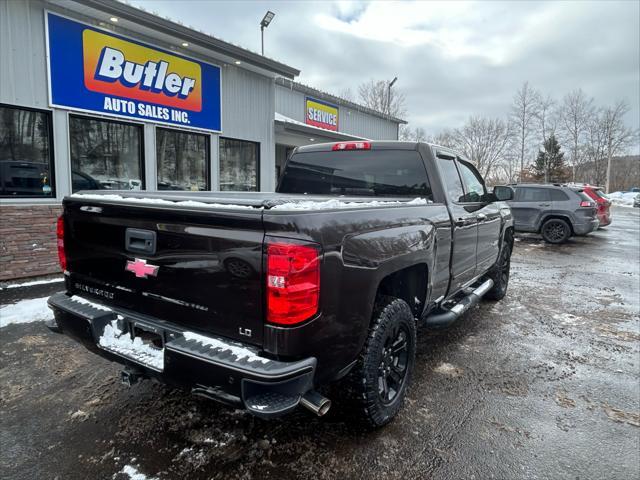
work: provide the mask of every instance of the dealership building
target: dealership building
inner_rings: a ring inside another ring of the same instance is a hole
[[[140,9],[112,0],[0,0],[0,281],[58,273],[54,225],[64,197],[76,191],[90,189],[222,191],[273,191],[288,154],[297,146],[321,142],[366,139],[396,139],[402,121],[294,81],[300,70]]]

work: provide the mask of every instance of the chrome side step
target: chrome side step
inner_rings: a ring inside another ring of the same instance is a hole
[[[462,299],[451,308],[447,310],[441,309],[429,314],[423,321],[424,325],[430,328],[443,328],[448,326],[454,322],[470,308],[478,304],[483,296],[493,287],[494,283],[492,279],[488,279]]]

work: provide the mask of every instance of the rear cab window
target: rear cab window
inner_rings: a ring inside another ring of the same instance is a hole
[[[278,192],[291,194],[398,197],[419,197],[433,200],[432,190],[422,158],[416,150],[350,150],[344,151],[301,152],[294,154],[287,163],[278,187]]]

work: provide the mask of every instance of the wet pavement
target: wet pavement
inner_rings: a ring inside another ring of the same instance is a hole
[[[560,246],[547,245],[535,236],[518,236],[514,252],[509,293],[501,303],[484,302],[446,332],[420,332],[415,377],[403,411],[389,426],[371,433],[354,428],[338,406],[323,420],[302,411],[280,420],[267,422],[149,381],[127,388],[118,382],[119,367],[91,354],[65,336],[50,333],[42,323],[11,325],[0,330],[0,474],[4,479],[77,479],[100,478],[128,479],[135,472],[162,479],[259,478],[524,479],[629,479],[640,475],[640,210],[616,207],[612,226]],[[38,287],[36,298],[60,288],[56,284]],[[3,303],[19,298],[19,292],[4,293]]]

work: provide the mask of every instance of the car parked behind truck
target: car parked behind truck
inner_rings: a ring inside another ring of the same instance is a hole
[[[297,148],[287,162],[276,193],[84,191],[64,199],[64,212],[58,221],[59,255],[67,290],[48,299],[56,319],[49,326],[76,339],[97,354],[124,365],[123,380],[128,384],[149,376],[187,388],[197,394],[244,409],[264,419],[282,415],[302,405],[320,416],[332,405],[321,392],[330,383],[344,381],[362,420],[375,427],[388,423],[401,408],[415,365],[417,326],[446,327],[483,298],[500,301],[507,292],[513,237],[513,220],[506,202],[514,195],[511,187],[497,187],[491,192],[474,166],[452,150],[424,143],[404,142],[343,142]]]
[[[572,187],[556,184],[516,184],[514,199],[508,202],[514,218],[515,230],[521,232],[540,233],[546,242],[554,244],[564,243],[573,235],[586,235],[597,229],[599,224],[595,202],[583,192],[582,188]]]

